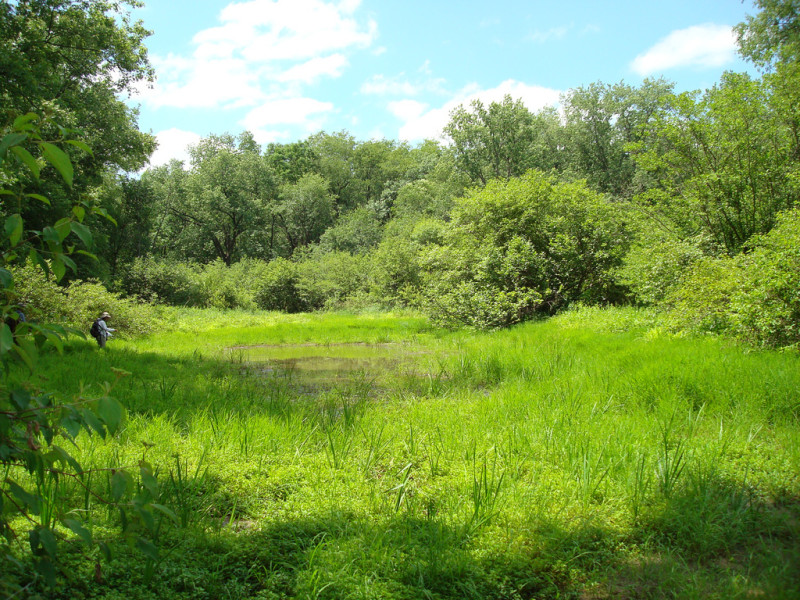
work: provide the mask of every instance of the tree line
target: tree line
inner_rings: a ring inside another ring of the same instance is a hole
[[[740,54],[760,69],[759,77],[728,71],[710,90],[680,93],[665,79],[646,79],[641,85],[594,83],[564,93],[559,107],[532,112],[514,97],[486,104],[478,100],[454,110],[443,132],[448,142],[429,140],[414,145],[391,140],[357,140],[349,132],[320,132],[297,142],[260,146],[249,132],[209,136],[190,149],[188,165],[177,161],[136,174],[154,148],[154,138],[137,130],[136,115],[117,95],[153,77],[144,42],[148,33],[140,23],[130,23],[122,3],[63,0],[31,0],[2,6],[0,68],[4,123],[28,111],[47,111],[55,122],[83,130],[92,153],[70,147],[76,184],[68,190],[53,180],[23,181],[25,171],[4,167],[4,178],[46,191],[51,206],[30,205],[22,215],[28,224],[44,223],[79,197],[89,197],[116,222],[93,221],[96,260],[76,258],[76,277],[101,279],[112,290],[161,302],[290,310],[369,305],[419,307],[441,322],[494,327],[553,313],[575,303],[637,303],[668,308],[677,326],[731,332],[761,343],[788,345],[797,343],[800,302],[790,291],[799,265],[788,250],[796,236],[800,137],[798,1],[756,0],[756,14],[737,26]]]

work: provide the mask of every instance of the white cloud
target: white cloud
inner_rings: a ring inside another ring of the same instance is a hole
[[[295,81],[305,83],[310,83],[323,76],[338,77],[341,75],[343,70],[348,64],[347,58],[341,54],[334,54],[326,57],[317,57],[295,66],[281,73],[277,77],[278,81],[287,82]]]
[[[460,105],[468,106],[473,100],[479,100],[485,104],[502,101],[505,95],[509,95],[514,99],[520,99],[530,111],[537,111],[548,106],[554,106],[558,103],[561,92],[553,89],[530,85],[514,80],[507,80],[494,88],[482,90],[473,85],[465,88],[441,107],[422,111],[415,115],[412,114],[411,105],[395,106],[395,110],[406,111],[406,122],[400,127],[399,134],[400,139],[411,141],[421,140],[426,138],[443,139],[442,130],[449,121],[451,112]],[[403,118],[401,114],[393,113]]]
[[[339,77],[349,64],[344,52],[369,47],[377,36],[377,25],[372,19],[362,24],[353,14],[360,4],[359,0],[344,0],[336,4],[323,0],[252,0],[231,3],[219,13],[220,26],[198,32],[193,39],[196,48],[191,56],[151,57],[159,77],[152,90],[142,90],[141,101],[152,106],[223,108],[250,106],[292,95],[302,95],[296,86],[311,83],[322,76]],[[295,86],[287,91],[286,84]]]
[[[201,140],[201,136],[196,133],[175,128],[157,132],[156,137],[158,143],[158,147],[151,157],[149,163],[151,167],[162,165],[167,163],[173,159],[184,161],[184,165],[188,168],[189,162],[188,146],[197,144]]]
[[[360,89],[361,93],[376,95],[414,96],[423,92],[444,93],[445,80],[441,78],[433,78],[430,66],[430,61],[426,60],[417,71],[419,75],[415,76],[412,82],[403,71],[395,76],[388,76],[381,74],[374,75],[368,80],[363,83]]]
[[[318,121],[314,121],[314,126],[310,124],[311,115],[330,112],[333,108],[333,104],[329,102],[324,102],[309,98],[285,98],[267,101],[249,112],[240,123],[249,130],[260,130],[269,125],[286,124],[306,124],[309,129],[314,129]]]
[[[641,75],[648,75],[679,67],[719,67],[735,59],[736,39],[731,27],[725,25],[705,24],[674,31],[657,43],[645,53],[636,57],[631,66],[634,71]]]
[[[565,26],[551,28],[545,31],[538,30],[529,35],[528,39],[536,43],[545,43],[551,40],[556,40],[564,38],[570,29]]]
[[[393,115],[405,121],[409,121],[418,117],[423,113],[428,106],[427,104],[413,100],[406,99],[402,100],[389,102],[388,109]]]

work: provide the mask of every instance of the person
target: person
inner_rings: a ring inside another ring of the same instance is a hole
[[[103,312],[100,316],[94,323],[91,330],[91,333],[95,338],[100,348],[104,348],[108,339],[112,336],[111,332],[115,332],[117,329],[109,328],[106,322],[111,319],[111,315],[107,312]]]

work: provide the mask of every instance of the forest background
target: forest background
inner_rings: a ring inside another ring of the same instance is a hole
[[[148,32],[125,11],[136,2],[32,0],[0,4],[2,256],[0,280],[4,293],[0,351],[4,367],[0,462],[5,471],[0,506],[4,561],[27,573],[11,549],[20,520],[31,519],[30,548],[43,582],[55,582],[56,540],[68,530],[83,541],[92,541],[88,526],[59,507],[59,481],[98,472],[108,476],[108,494],[131,544],[158,565],[156,514],[179,520],[173,509],[154,501],[158,487],[154,471],[142,457],[136,483],[125,468],[83,470],[72,455],[52,444],[59,436],[75,441],[86,432],[107,436],[125,420],[109,385],[98,399],[78,391],[74,404],[56,402],[44,379],[29,374],[72,334],[86,334],[91,319],[104,309],[112,313],[121,338],[158,332],[165,305],[208,308],[295,313],[328,309],[414,309],[438,325],[491,330],[555,315],[571,307],[630,305],[654,307],[668,331],[723,334],[753,346],[796,350],[800,341],[800,66],[800,7],[796,0],[757,0],[758,12],[737,27],[740,53],[760,69],[760,77],[728,72],[710,90],[677,94],[668,80],[647,80],[640,86],[598,83],[567,91],[557,109],[532,112],[512,96],[486,105],[478,101],[454,110],[444,131],[450,143],[427,141],[414,146],[388,140],[358,141],[346,132],[321,132],[297,142],[259,147],[251,134],[209,136],[190,150],[190,165],[175,162],[140,172],[155,148],[153,136],[137,130],[137,114],[119,96],[153,75],[145,44]],[[670,442],[671,419],[663,422],[662,496],[668,499],[683,468],[682,442]],[[501,380],[497,356],[478,366],[480,385]],[[490,488],[473,473],[476,512]],[[82,488],[87,506],[95,488],[84,481],[67,493],[72,502]],[[785,419],[795,418],[796,401],[786,392]],[[168,402],[171,388],[163,382],[161,398]],[[591,308],[575,314],[604,318]],[[336,448],[332,430],[325,430],[330,448]],[[582,499],[594,501],[594,486]],[[471,377],[470,364],[458,366]]]

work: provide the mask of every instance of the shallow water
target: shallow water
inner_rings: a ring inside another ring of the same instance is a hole
[[[295,384],[317,387],[329,387],[352,381],[365,379],[378,384],[386,377],[400,372],[412,370],[422,352],[407,344],[374,344],[355,343],[322,345],[312,344],[282,345],[266,345],[230,348],[232,359],[239,360],[250,369],[265,376],[291,378]]]

